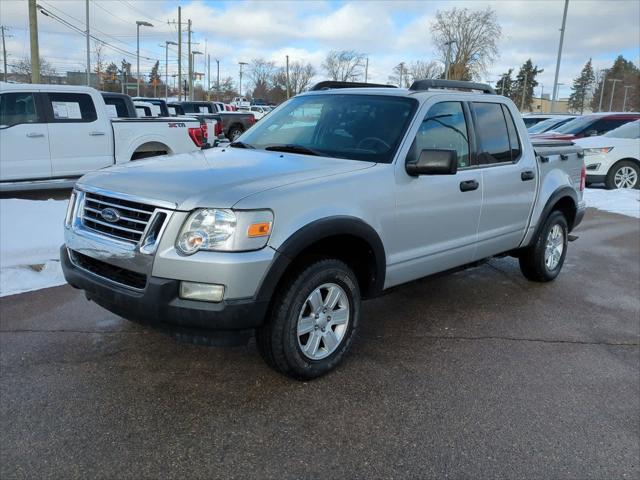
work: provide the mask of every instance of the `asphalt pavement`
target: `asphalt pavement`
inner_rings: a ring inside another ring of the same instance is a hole
[[[270,370],[261,360],[253,343],[241,348],[212,348],[179,344],[163,334],[134,325],[86,301],[82,293],[65,286],[0,299],[0,478],[48,479],[285,478],[498,478],[609,479],[640,478],[640,221],[589,209],[576,242],[571,243],[563,272],[553,284],[534,284],[523,279],[513,258],[497,259],[479,267],[455,274],[412,283],[364,304],[360,335],[344,365],[326,377],[307,383],[294,382]]]

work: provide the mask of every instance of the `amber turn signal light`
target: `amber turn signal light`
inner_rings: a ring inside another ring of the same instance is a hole
[[[250,225],[248,231],[248,237],[258,237],[269,236],[271,229],[271,222],[262,222],[260,223],[255,223]]]

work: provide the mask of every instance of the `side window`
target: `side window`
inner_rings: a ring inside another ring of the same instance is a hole
[[[479,143],[478,150],[478,161],[480,165],[483,165],[506,162],[511,162],[511,149],[507,127],[501,105],[497,103],[486,103],[474,102],[473,105],[475,116],[475,124],[478,134]]]
[[[412,149],[415,155],[419,155],[423,149],[430,149],[453,150],[457,152],[459,169],[469,166],[469,145],[468,132],[462,105],[460,102],[442,102],[431,106],[418,130]]]
[[[106,98],[105,103],[107,107],[107,111],[110,116],[115,117],[128,117],[128,111],[124,99],[115,97],[110,98]]]
[[[57,123],[69,123],[92,122],[97,119],[97,113],[91,96],[87,94],[67,93],[48,93],[49,102],[52,110],[52,122]]]
[[[4,128],[19,124],[28,123],[36,123],[42,120],[37,111],[34,94],[30,92],[22,92],[18,93],[4,93],[0,95],[0,127]]]
[[[592,126],[587,128],[586,131],[587,133],[593,130],[595,130],[599,136],[600,135],[605,133],[626,123],[629,120],[619,119],[601,119],[593,124]]]
[[[516,127],[512,116],[508,108],[504,105],[502,105],[503,113],[506,120],[508,133],[509,137],[509,141],[511,152],[511,159],[514,163],[520,157],[521,151],[521,147]]]

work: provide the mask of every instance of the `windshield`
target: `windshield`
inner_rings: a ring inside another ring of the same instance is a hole
[[[267,116],[243,135],[240,140],[243,145],[259,149],[275,149],[282,146],[288,147],[290,151],[292,146],[299,147],[300,153],[305,149],[325,156],[384,163],[390,163],[412,117],[417,106],[417,101],[411,98],[391,96],[350,94],[319,94],[295,97]]]
[[[635,139],[640,138],[640,120],[636,120],[625,124],[604,134],[604,136],[616,138]]]
[[[551,118],[538,123],[533,126],[528,128],[528,132],[531,134],[535,134],[542,133],[565,124],[573,119],[573,116],[568,118],[561,119],[555,118]]]
[[[576,118],[570,121],[558,128],[554,129],[554,131],[559,133],[566,134],[577,134],[581,132],[597,120],[600,117],[588,116]]]

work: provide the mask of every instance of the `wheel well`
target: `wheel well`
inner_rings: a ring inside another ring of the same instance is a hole
[[[632,162],[633,163],[638,167],[640,168],[640,160],[634,158],[628,157],[630,158],[624,158],[620,159],[617,161],[610,167],[609,172],[618,164],[621,162],[626,161]]]
[[[377,271],[376,257],[373,249],[366,240],[354,235],[341,234],[326,237],[306,247],[296,255],[279,280],[278,285],[290,278],[311,262],[320,258],[330,257],[343,261],[352,269],[357,278],[360,290],[363,298],[375,296],[378,290],[377,278],[384,273]]]
[[[241,131],[244,131],[244,128],[242,124],[240,123],[234,123],[229,127],[228,131],[230,132],[234,127],[238,127]]]
[[[160,142],[148,142],[138,146],[132,154],[131,159],[132,160],[151,157],[152,156],[162,155],[171,153],[171,149],[166,145]]]
[[[558,200],[553,206],[550,211],[550,213],[554,211],[560,211],[565,217],[567,221],[569,229],[570,231],[572,228],[576,218],[577,208],[575,203],[573,199],[567,196],[565,196]]]

